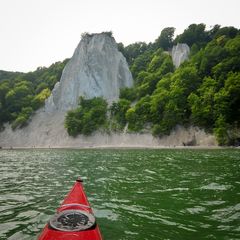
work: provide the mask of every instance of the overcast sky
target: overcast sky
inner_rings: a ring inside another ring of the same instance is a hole
[[[0,69],[14,71],[33,71],[39,66],[48,66],[57,61],[61,61],[72,56],[73,52],[81,38],[81,33],[86,32],[92,33],[93,32],[112,31],[117,42],[122,42],[126,45],[138,41],[142,41],[149,42],[155,40],[159,35],[162,29],[166,27],[176,27],[176,34],[180,33],[192,23],[205,23],[208,27],[218,24],[225,26],[234,26],[240,29],[240,0],[128,0],[0,0]]]

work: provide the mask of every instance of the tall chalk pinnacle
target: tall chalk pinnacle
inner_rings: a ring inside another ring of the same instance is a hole
[[[56,83],[51,95],[46,101],[45,108],[47,112],[64,111],[71,109],[76,108],[80,96],[87,98],[99,97],[100,96],[110,102],[118,100],[120,88],[127,87],[131,87],[133,84],[132,76],[125,58],[118,50],[117,45],[114,38],[105,33],[101,33],[99,34],[86,34],[79,43],[72,57],[64,68],[60,82]]]

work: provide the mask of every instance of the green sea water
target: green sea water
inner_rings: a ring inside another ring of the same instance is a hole
[[[240,239],[240,151],[232,149],[204,150],[177,149],[151,150],[95,150],[0,150],[0,239],[36,239],[41,230],[52,215],[72,186],[77,176],[82,176],[86,192],[95,214],[103,236],[105,240],[124,240],[189,239],[193,240],[208,239]]]

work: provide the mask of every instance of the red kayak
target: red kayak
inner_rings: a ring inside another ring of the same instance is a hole
[[[78,178],[72,189],[64,200],[62,204],[58,209],[56,214],[52,217],[48,224],[46,225],[38,239],[39,240],[102,240],[101,234],[90,206],[86,196],[84,192],[82,184],[82,179]]]

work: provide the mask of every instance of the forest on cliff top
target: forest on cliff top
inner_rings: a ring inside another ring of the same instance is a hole
[[[169,134],[177,125],[188,126],[192,125],[200,127],[215,135],[220,145],[239,145],[240,136],[239,132],[240,122],[240,30],[233,27],[222,27],[216,25],[207,31],[205,24],[191,24],[184,32],[174,38],[174,28],[170,27],[163,29],[157,39],[153,43],[138,42],[125,46],[119,42],[118,47],[126,58],[134,79],[134,87],[121,89],[119,101],[109,106],[103,98],[88,99],[80,98],[78,109],[69,111],[66,117],[65,126],[69,134],[73,136],[80,134],[88,135],[99,129],[106,131],[122,131],[126,128],[128,132],[150,132],[157,137]],[[13,129],[25,126],[30,120],[35,111],[44,105],[45,100],[50,94],[56,82],[60,80],[62,71],[68,60],[55,63],[48,68],[40,66],[35,72],[23,73],[0,71],[0,127],[4,128],[4,123],[10,122]],[[176,69],[173,64],[169,51],[176,43],[186,43],[191,48],[189,59],[183,63]]]

